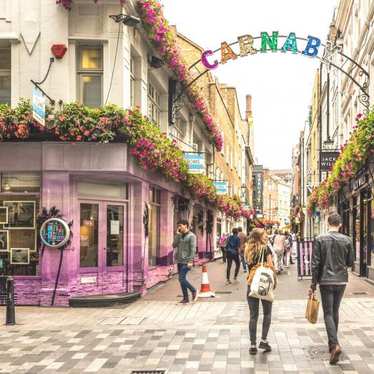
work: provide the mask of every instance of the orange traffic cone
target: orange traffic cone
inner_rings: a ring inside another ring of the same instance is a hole
[[[208,266],[204,265],[202,267],[202,276],[201,287],[198,297],[204,298],[215,297],[215,294],[212,290],[211,292],[208,276],[207,267]]]

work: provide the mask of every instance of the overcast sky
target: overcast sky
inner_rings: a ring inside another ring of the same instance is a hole
[[[258,162],[270,168],[291,168],[291,158],[292,146],[297,143],[300,130],[303,128],[311,100],[311,94],[314,77],[319,64],[318,60],[298,55],[278,53],[273,54],[269,53],[241,58],[227,63],[214,71],[220,82],[237,87],[241,107],[244,115],[245,95],[250,93],[253,97],[253,106],[255,129],[255,156]],[[337,0],[195,0],[162,0],[165,15],[171,24],[176,24],[178,30],[204,48],[213,50],[219,47],[222,41],[233,42],[241,35],[248,34],[259,36],[262,31],[279,31],[280,35],[286,35],[290,32],[295,32],[297,36],[306,38],[309,34],[318,37],[324,42],[326,38]],[[305,47],[305,43],[298,44],[299,51]],[[283,43],[280,38],[280,47]]]

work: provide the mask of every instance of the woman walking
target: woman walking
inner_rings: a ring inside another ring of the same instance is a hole
[[[231,284],[230,276],[232,264],[233,260],[235,263],[235,268],[234,279],[236,282],[240,267],[239,251],[240,249],[240,240],[238,234],[238,229],[234,228],[232,231],[232,235],[229,236],[227,240],[226,252],[227,266],[227,270],[226,274],[227,282],[226,284]]]
[[[250,313],[249,330],[251,346],[249,352],[253,355],[257,353],[257,325],[259,314],[259,304],[260,300],[257,298],[249,296],[251,291],[251,285],[254,274],[258,265],[263,261],[265,261],[266,266],[274,270],[271,250],[267,244],[268,240],[265,230],[257,228],[252,230],[245,248],[245,256],[249,269],[249,274],[247,280],[248,283],[247,298]],[[263,319],[261,339],[259,346],[259,348],[264,350],[264,352],[271,352],[271,347],[267,340],[268,333],[271,323],[272,305],[272,301],[261,300],[263,311]]]
[[[274,242],[273,246],[276,254],[277,256],[277,272],[279,273],[283,271],[283,258],[285,253],[286,241],[286,237],[280,233],[282,232],[277,230],[275,233]]]

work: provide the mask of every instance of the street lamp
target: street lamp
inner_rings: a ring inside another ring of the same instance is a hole
[[[134,16],[122,14],[117,14],[119,15],[110,15],[109,17],[115,21],[116,23],[120,23],[121,22],[125,25],[131,27],[136,27],[141,22],[139,18]]]

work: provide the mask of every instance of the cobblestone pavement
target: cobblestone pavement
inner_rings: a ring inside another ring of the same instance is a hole
[[[269,340],[274,350],[269,354],[260,353],[255,356],[248,355],[248,307],[244,301],[226,301],[222,298],[207,302],[202,301],[184,306],[174,301],[150,300],[143,299],[125,308],[97,309],[39,308],[17,307],[17,325],[10,327],[0,326],[0,373],[113,373],[130,374],[132,370],[146,370],[165,369],[168,374],[201,373],[227,374],[244,373],[303,373],[374,373],[374,297],[344,298],[341,313],[340,338],[345,353],[340,363],[333,367],[328,364],[328,357],[322,313],[316,326],[306,323],[304,316],[306,300],[302,299],[286,300],[281,299],[274,302],[273,319]],[[296,284],[292,275],[282,279],[291,288]],[[242,279],[238,284],[232,286],[243,290],[243,297],[245,285]],[[368,285],[360,280],[358,284],[359,289],[364,289]],[[4,319],[4,312],[2,308],[0,318]]]

